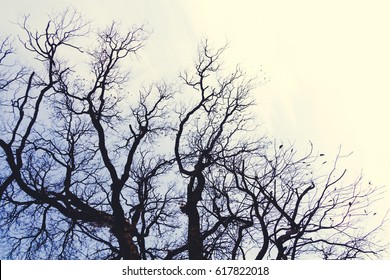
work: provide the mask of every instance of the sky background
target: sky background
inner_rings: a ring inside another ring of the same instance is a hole
[[[30,12],[32,22],[45,22],[47,14],[74,6],[97,26],[109,25],[113,19],[119,21],[123,26],[146,23],[152,34],[137,64],[133,69],[134,78],[145,82],[162,79],[173,80],[177,78],[179,70],[191,66],[197,46],[202,37],[207,37],[216,48],[229,42],[229,48],[224,57],[226,68],[239,63],[249,74],[260,75],[264,72],[270,81],[256,90],[255,94],[258,104],[258,111],[263,127],[271,138],[288,141],[307,151],[309,140],[315,144],[315,151],[326,153],[330,159],[335,156],[340,145],[345,153],[354,152],[343,164],[352,177],[363,171],[365,178],[375,184],[390,187],[389,150],[390,136],[389,130],[390,112],[390,41],[389,37],[390,17],[390,1],[250,1],[246,0],[232,1],[183,0],[179,1],[147,0],[91,0],[23,1],[19,0],[7,1],[2,0],[0,14],[0,36],[15,33],[17,16]],[[390,195],[388,191],[381,206],[383,213],[390,204]]]

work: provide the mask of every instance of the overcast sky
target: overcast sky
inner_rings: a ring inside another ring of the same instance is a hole
[[[132,73],[141,80],[174,79],[181,67],[190,66],[198,43],[204,35],[217,47],[229,42],[229,49],[225,57],[226,65],[240,64],[251,74],[259,74],[262,69],[271,80],[256,90],[256,97],[262,122],[272,138],[287,140],[305,149],[311,140],[317,151],[327,153],[330,158],[336,154],[337,147],[342,145],[344,152],[354,152],[345,164],[352,174],[357,174],[362,170],[367,179],[376,184],[390,186],[389,160],[390,156],[390,109],[390,42],[389,37],[390,17],[390,1],[245,1],[231,1],[183,0],[179,1],[147,0],[67,0],[48,1],[40,0],[29,1],[14,0],[3,1],[0,13],[0,35],[11,34],[16,27],[9,22],[16,21],[17,15],[30,13],[33,21],[45,19],[45,15],[69,7],[75,7],[97,26],[108,24],[113,20],[118,20],[124,25],[129,25],[146,23],[153,33],[140,60],[140,64]],[[386,195],[387,205],[390,205],[390,195]]]

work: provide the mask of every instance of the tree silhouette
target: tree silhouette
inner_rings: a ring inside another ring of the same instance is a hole
[[[255,105],[252,94],[259,81],[251,78],[238,66],[229,74],[222,67],[222,56],[226,47],[214,50],[206,39],[200,44],[193,69],[181,73],[182,88],[163,82],[155,82],[135,92],[129,90],[130,75],[125,67],[144,45],[149,35],[144,26],[137,26],[124,33],[116,22],[95,34],[77,11],[68,10],[50,18],[41,31],[30,28],[27,16],[19,24],[25,36],[20,38],[21,46],[34,57],[36,66],[19,66],[15,44],[11,37],[5,38],[0,45],[0,84],[1,128],[0,145],[1,245],[5,257],[13,259],[192,259],[296,259],[302,257],[338,258],[343,259],[379,256],[384,247],[375,237],[382,224],[370,229],[360,225],[372,215],[369,205],[377,199],[381,189],[373,186],[363,187],[360,179],[350,184],[343,182],[345,171],[338,173],[336,166],[341,155],[337,157],[328,173],[310,166],[321,166],[323,154],[314,155],[313,150],[299,159],[293,147],[272,143],[256,133],[256,122],[251,112]],[[93,48],[82,47],[83,38],[97,36]]]

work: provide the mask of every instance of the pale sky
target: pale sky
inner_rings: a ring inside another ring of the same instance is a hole
[[[390,172],[388,162],[390,158],[390,111],[387,107],[390,103],[390,41],[389,37],[390,17],[390,1],[271,1],[253,0],[228,1],[186,0],[177,1],[149,0],[67,0],[50,1],[46,0],[25,1],[17,0],[3,1],[0,16],[0,35],[12,33],[15,27],[8,21],[16,21],[18,14],[30,13],[33,20],[46,20],[45,15],[69,7],[75,7],[88,18],[93,20],[96,26],[108,24],[113,20],[119,20],[123,26],[146,23],[153,33],[133,72],[136,78],[145,81],[176,78],[179,70],[191,66],[197,45],[204,35],[217,47],[229,41],[229,49],[224,57],[227,66],[233,66],[238,62],[250,74],[259,74],[262,69],[271,80],[255,91],[261,119],[271,138],[288,140],[305,150],[311,140],[317,151],[327,153],[330,159],[336,154],[338,146],[342,145],[344,152],[354,152],[344,165],[354,176],[362,170],[367,180],[371,180],[374,184],[390,186]],[[390,194],[386,195],[383,205],[390,205]]]

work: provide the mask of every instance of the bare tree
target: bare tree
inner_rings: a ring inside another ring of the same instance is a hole
[[[198,209],[198,204],[203,198],[203,193],[207,185],[207,176],[215,171],[219,161],[247,151],[255,150],[255,143],[245,142],[240,143],[236,135],[248,129],[250,118],[247,113],[249,107],[253,105],[250,93],[254,86],[253,80],[246,78],[242,70],[238,67],[231,73],[225,77],[220,75],[220,57],[224,50],[224,47],[213,52],[206,40],[199,49],[194,73],[184,72],[181,76],[187,86],[191,87],[196,95],[193,97],[197,99],[194,105],[185,111],[178,114],[180,119],[175,140],[175,154],[180,173],[188,178],[188,183],[186,191],[187,198],[185,203],[182,207],[183,212],[188,216],[188,250],[190,259],[203,259],[205,254],[202,241],[211,233],[206,233],[223,220],[216,220],[214,224],[205,216],[201,217]],[[202,224],[202,220],[207,220],[206,224]]]
[[[371,205],[383,196],[383,188],[373,186],[370,182],[368,187],[363,185],[362,176],[351,183],[343,181],[347,170],[338,171],[337,166],[342,156],[340,150],[330,168],[325,172],[323,166],[328,165],[324,154],[314,155],[312,144],[310,151],[302,157],[298,157],[294,147],[275,146],[269,154],[261,154],[253,153],[244,157],[237,157],[225,163],[227,171],[223,178],[231,177],[228,181],[235,193],[239,192],[241,210],[235,214],[241,222],[236,228],[237,233],[234,240],[235,248],[232,253],[232,259],[237,257],[239,248],[242,257],[253,256],[257,259],[293,259],[302,258],[347,259],[373,257],[380,254],[385,248],[385,243],[381,242],[376,235],[384,221],[374,226],[368,226],[366,222],[371,217],[377,214],[371,210]]]
[[[67,48],[77,52],[86,52],[72,41],[86,35],[88,23],[84,23],[77,12],[69,10],[49,20],[43,32],[34,32],[27,26],[28,17],[21,24],[26,36],[24,46],[46,67],[43,75],[32,71],[27,80],[16,79],[23,91],[15,90],[4,103],[8,111],[4,119],[8,129],[5,137],[0,140],[2,151],[2,211],[7,216],[1,224],[9,238],[9,257],[16,258],[24,256],[28,258],[123,258],[128,259],[155,258],[152,252],[147,257],[148,249],[145,240],[157,228],[156,232],[163,232],[166,226],[173,227],[172,223],[162,222],[173,218],[166,209],[174,198],[171,188],[166,188],[163,196],[159,195],[154,179],[168,171],[172,161],[165,158],[163,154],[156,156],[145,152],[144,144],[155,140],[166,128],[166,105],[172,94],[170,85],[159,83],[140,91],[127,113],[122,113],[119,105],[123,98],[120,87],[125,84],[127,77],[120,69],[122,60],[137,52],[142,46],[148,34],[143,27],[137,27],[122,35],[118,31],[115,23],[98,33],[96,49],[87,53],[90,58],[91,82],[74,75],[75,67],[71,67],[59,56]],[[8,84],[14,81],[7,78]]]
[[[344,172],[337,173],[336,165],[328,172],[312,169],[308,165],[322,159],[322,155],[314,156],[312,151],[302,158],[297,158],[293,148],[273,147],[265,138],[256,136],[256,123],[251,112],[255,105],[251,94],[259,82],[251,78],[238,66],[230,73],[222,69],[222,56],[226,47],[214,50],[206,39],[200,44],[193,70],[184,71],[179,77],[184,84],[181,98],[176,86],[165,82],[154,82],[136,92],[129,90],[131,81],[127,66],[143,47],[149,35],[144,26],[136,26],[123,33],[116,22],[97,32],[76,11],[68,10],[50,18],[43,30],[33,30],[29,25],[29,16],[23,19],[20,26],[25,35],[18,41],[35,59],[36,68],[20,67],[17,59],[16,39],[4,38],[0,46],[0,104],[1,108],[0,165],[0,243],[6,258],[49,259],[240,259],[256,258],[295,259],[306,255],[324,258],[357,258],[377,255],[383,249],[374,237],[380,226],[367,231],[359,225],[374,214],[367,208],[378,193],[376,187],[361,189],[360,181],[347,184],[343,183]],[[82,45],[86,36],[96,38],[92,47]],[[84,58],[90,68],[85,69]]]

